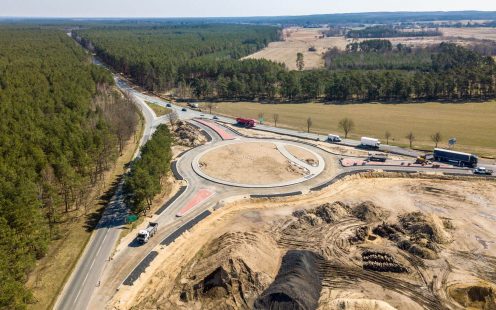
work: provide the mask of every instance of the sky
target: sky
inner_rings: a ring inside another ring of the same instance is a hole
[[[496,0],[418,0],[412,1],[390,0],[290,0],[0,0],[0,16],[7,17],[195,17],[254,16],[302,15],[336,13],[390,11],[448,11],[471,10],[496,11]]]

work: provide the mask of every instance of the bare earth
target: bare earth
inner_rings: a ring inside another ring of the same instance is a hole
[[[305,69],[311,69],[322,68],[324,65],[323,54],[329,49],[335,47],[344,50],[347,44],[347,40],[343,37],[331,37],[323,38],[322,33],[325,29],[288,28],[284,30],[284,41],[270,43],[268,47],[258,52],[247,57],[249,59],[265,59],[285,64],[288,69],[292,70],[296,70],[296,63],[297,53],[303,53],[305,65]],[[309,47],[315,47],[317,51],[313,52],[309,51]]]
[[[277,183],[300,178],[306,174],[303,171],[289,162],[277,149],[275,144],[269,143],[236,143],[238,144],[227,145],[213,150],[205,154],[200,160],[200,168],[207,174],[212,177],[222,180],[236,183],[264,185]]]
[[[291,27],[283,30],[283,41],[275,42],[270,43],[268,47],[258,52],[246,57],[246,59],[265,59],[285,64],[288,69],[292,70],[296,70],[296,59],[297,53],[304,53],[305,69],[309,70],[324,67],[323,55],[331,48],[337,48],[343,51],[352,40],[341,37],[324,37],[322,33],[328,29],[322,28],[315,28],[309,29],[305,28]],[[449,42],[461,45],[466,45],[473,44],[473,40],[496,40],[496,28],[484,28],[440,28],[444,36],[430,37],[407,37],[385,38],[395,45],[401,43],[416,47],[425,47],[431,45],[439,44],[443,42]],[[316,51],[312,52],[308,50],[311,47],[315,47]],[[367,39],[357,40],[362,41]]]
[[[444,36],[450,37],[454,37],[471,38],[482,40],[496,40],[496,28],[483,27],[479,28],[441,28],[440,30]]]
[[[219,210],[165,250],[134,286],[121,289],[110,304],[117,309],[147,309],[154,308],[195,309],[238,309],[249,308],[263,300],[277,303],[268,292],[283,292],[291,301],[303,304],[312,304],[322,309],[437,309],[448,306],[454,308],[490,309],[495,305],[496,273],[496,250],[494,226],[496,222],[496,183],[489,181],[438,180],[427,177],[398,178],[393,175],[383,178],[376,174],[341,181],[325,191],[283,201],[255,200],[234,203]],[[317,272],[320,284],[304,276],[289,279],[288,286],[274,281],[277,275],[283,275],[301,265],[284,263],[290,252],[304,258],[317,257],[316,261],[308,260],[307,269]],[[308,295],[309,290],[321,292],[316,296]],[[385,224],[396,233],[388,234]]]
[[[285,147],[287,151],[288,151],[294,156],[300,160],[307,163],[311,165],[314,164],[318,164],[318,159],[310,152],[302,148],[296,146],[290,145],[286,145]]]

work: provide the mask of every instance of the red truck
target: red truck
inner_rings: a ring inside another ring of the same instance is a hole
[[[237,121],[237,125],[243,127],[247,128],[251,128],[255,127],[256,121],[252,119],[238,118],[235,120]]]

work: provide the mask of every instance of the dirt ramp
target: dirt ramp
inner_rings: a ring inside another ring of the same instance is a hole
[[[195,257],[181,275],[181,279],[176,285],[181,288],[177,293],[180,298],[180,303],[176,307],[180,305],[189,310],[194,305],[199,306],[203,309],[250,309],[258,296],[267,288],[276,276],[282,253],[278,252],[276,242],[269,236],[262,233],[240,232],[230,232],[222,235],[201,249],[199,256]]]
[[[283,259],[281,267],[275,280],[270,286],[257,300],[254,305],[254,309],[275,310],[284,310],[288,309],[301,310],[317,309],[319,299],[322,286],[321,278],[319,274],[319,262],[322,258],[318,255],[309,251],[304,251],[292,250],[287,252]]]

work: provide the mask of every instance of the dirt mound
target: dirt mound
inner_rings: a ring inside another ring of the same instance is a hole
[[[387,303],[383,301],[368,299],[359,299],[339,298],[332,301],[319,309],[340,310],[397,310],[393,307]]]
[[[467,308],[479,309],[488,310],[496,310],[496,292],[494,288],[482,285],[476,285],[474,286],[457,287],[449,290],[451,297],[457,301],[461,305]]]
[[[283,259],[281,267],[275,280],[270,286],[257,300],[254,305],[254,309],[296,309],[316,309],[322,287],[321,279],[319,273],[319,262],[322,258],[310,251],[302,251],[292,250],[287,252]]]
[[[373,233],[381,237],[386,238],[394,242],[401,249],[424,259],[437,259],[441,244],[446,244],[452,242],[452,237],[450,233],[446,231],[444,222],[438,217],[432,214],[425,214],[421,212],[408,213],[399,217],[399,223],[393,224],[384,222],[373,229]]]
[[[400,217],[400,222],[404,229],[408,231],[410,234],[415,236],[419,238],[424,238],[429,240],[440,244],[444,244],[448,243],[452,241],[451,235],[445,230],[443,222],[439,217],[433,214],[425,214],[421,212],[412,212],[414,213],[409,213]]]
[[[177,143],[181,145],[191,147],[195,147],[204,144],[206,141],[205,137],[201,133],[199,129],[187,123],[182,121],[178,121],[175,125],[174,132],[176,139]]]
[[[178,293],[182,302],[200,304],[202,309],[229,308],[235,309],[242,308],[250,308],[257,297],[267,288],[274,278],[277,272],[280,257],[274,240],[267,236],[262,234],[234,232],[236,233],[226,233],[202,249],[200,256],[192,261],[192,265],[181,275],[181,281],[182,287]]]
[[[376,222],[381,220],[387,217],[388,214],[381,208],[377,206],[373,203],[369,201],[365,202],[364,202],[353,208],[352,213],[355,217],[365,222],[371,223],[372,222]]]

